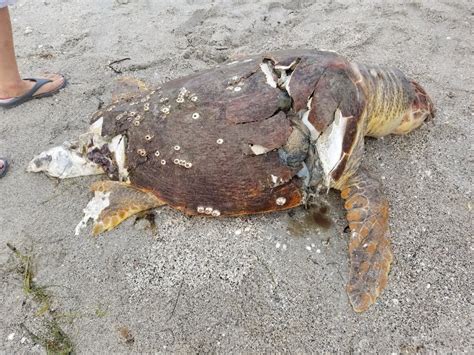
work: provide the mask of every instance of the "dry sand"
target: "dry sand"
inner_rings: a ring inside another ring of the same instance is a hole
[[[473,268],[472,212],[473,138],[473,8],[471,0],[403,1],[305,1],[103,0],[21,1],[12,10],[19,61],[23,73],[30,75],[46,70],[67,74],[71,85],[59,95],[0,112],[0,155],[11,157],[12,167],[7,177],[0,180],[0,352],[44,352],[25,328],[38,335],[45,330],[44,319],[53,315],[70,337],[77,353],[136,352],[369,352],[373,353],[474,352],[472,316]],[[107,67],[108,62],[129,57],[120,67],[124,75],[134,76],[154,84],[201,70],[238,55],[294,47],[332,49],[356,61],[396,66],[423,84],[438,108],[437,118],[410,135],[368,141],[364,165],[382,178],[391,204],[391,224],[395,259],[388,286],[375,306],[361,316],[351,310],[344,289],[348,272],[345,226],[342,204],[336,192],[326,195],[333,224],[328,230],[294,228],[304,217],[304,210],[245,218],[214,220],[188,217],[167,208],[157,211],[155,233],[131,220],[96,240],[88,235],[74,236],[73,231],[89,198],[88,185],[97,178],[83,178],[58,182],[38,174],[26,174],[25,167],[34,154],[82,133],[100,103],[109,101],[117,74]],[[38,303],[23,294],[21,277],[14,271],[15,261],[6,241],[34,256],[35,284],[48,286],[52,301],[50,315],[38,315]]]

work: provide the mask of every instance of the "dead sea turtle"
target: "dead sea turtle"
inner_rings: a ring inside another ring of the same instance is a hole
[[[95,195],[84,211],[86,215],[76,229],[77,233],[91,218],[95,222],[92,233],[97,234],[112,229],[125,219],[141,211],[167,205],[188,214],[215,217],[234,216],[283,210],[305,204],[319,186],[341,190],[351,231],[349,246],[351,269],[347,290],[351,304],[357,312],[365,311],[376,299],[386,284],[392,258],[389,236],[388,203],[382,192],[380,183],[359,167],[364,152],[364,136],[380,137],[390,134],[405,134],[416,128],[434,112],[431,101],[420,85],[404,76],[399,70],[351,63],[336,53],[312,50],[292,50],[265,54],[227,63],[200,73],[168,82],[161,87],[151,90],[141,87],[141,95],[125,95],[94,115],[90,131],[80,137],[79,141],[51,149],[34,158],[29,167],[30,171],[44,171],[49,175],[61,178],[92,174],[105,173],[112,179],[92,184]]]

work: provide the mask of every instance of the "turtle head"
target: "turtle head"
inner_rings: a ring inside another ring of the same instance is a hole
[[[412,80],[410,83],[412,87],[414,93],[413,100],[408,109],[404,114],[401,121],[399,125],[392,133],[397,134],[405,134],[410,132],[417,128],[426,120],[435,117],[435,109],[433,104],[430,98],[424,89],[416,82]]]

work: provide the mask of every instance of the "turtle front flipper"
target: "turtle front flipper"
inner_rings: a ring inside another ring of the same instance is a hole
[[[112,229],[129,217],[143,211],[159,207],[165,204],[152,193],[148,191],[137,188],[125,183],[113,181],[100,181],[92,184],[91,189],[94,193],[94,197],[88,204],[84,210],[84,217],[76,228],[76,235],[78,235],[81,229],[85,227],[89,219],[94,219],[94,224],[92,232],[94,236]]]
[[[344,200],[351,233],[349,245],[350,263],[350,275],[347,290],[351,304],[356,312],[362,312],[368,309],[375,301],[387,284],[388,275],[393,256],[390,245],[388,215],[389,209],[387,200],[381,190],[381,184],[361,168],[358,173],[350,178],[342,189],[341,195]]]

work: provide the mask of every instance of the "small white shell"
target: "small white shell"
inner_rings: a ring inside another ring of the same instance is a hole
[[[178,145],[175,145],[173,149],[176,151],[178,151],[182,148]]]
[[[150,102],[149,104],[148,102],[144,104],[144,110],[145,112],[149,111],[150,107]]]
[[[161,162],[162,165],[166,165],[166,160],[162,159]]]
[[[139,155],[143,157],[147,155],[145,154],[147,154],[145,149],[138,149],[137,152]]]
[[[145,136],[145,140],[147,141],[151,141],[153,138],[153,136],[149,134]]]
[[[213,212],[213,208],[211,207],[206,207],[205,210],[205,214],[211,214]]]
[[[222,138],[218,138],[220,139],[217,139],[216,143],[220,145],[223,144],[224,140]]]
[[[188,162],[186,162],[184,166],[186,167],[184,168],[188,168],[188,169],[192,167],[192,163]]]
[[[211,213],[212,216],[216,217],[220,216],[220,211],[218,210],[213,210]]]
[[[200,213],[204,213],[205,212],[205,208],[202,206],[198,206],[197,208],[197,212]]]
[[[239,86],[237,87],[235,87],[234,90],[236,92],[241,91],[242,88]]]
[[[196,112],[192,114],[192,118],[195,119],[199,119],[200,118],[200,114],[197,112]]]
[[[133,125],[135,126],[139,126],[140,125],[140,121],[137,119],[133,121]]]
[[[198,97],[196,96],[192,96],[190,99],[191,101],[196,102],[198,101]]]
[[[185,102],[184,101],[184,98],[180,97],[179,96],[176,100],[176,102],[181,103]]]
[[[158,150],[154,152],[154,155],[157,157],[161,156],[160,155],[160,153]]]
[[[286,202],[286,198],[284,197],[278,197],[276,200],[276,204],[280,206],[284,205]]]

